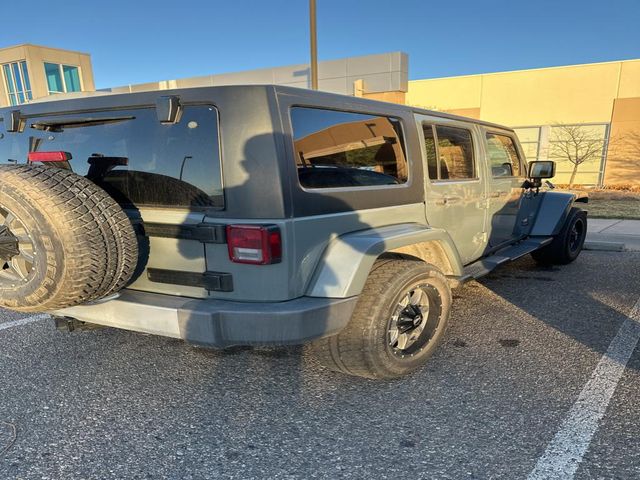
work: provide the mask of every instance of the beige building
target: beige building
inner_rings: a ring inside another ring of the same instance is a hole
[[[360,56],[318,62],[318,82],[319,90],[335,93],[359,96],[398,103],[404,103],[408,84],[408,54],[401,52],[386,53]],[[304,88],[311,88],[310,68],[308,64],[300,64],[262,69],[186,78],[180,78],[140,84],[132,84],[105,89],[115,93],[124,93],[155,90],[209,86],[255,84],[273,84]]]
[[[517,71],[409,81],[406,103],[508,125],[515,128],[525,149],[528,159],[554,159],[557,163],[557,183],[569,183],[573,175],[574,183],[592,185],[629,183],[640,184],[640,60],[629,60]]]
[[[54,94],[61,93],[95,90],[90,54],[27,44],[0,49],[0,107],[21,105],[31,100]]]

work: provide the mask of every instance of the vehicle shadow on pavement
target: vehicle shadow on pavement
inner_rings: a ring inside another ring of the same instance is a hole
[[[640,269],[640,255],[620,253],[606,254],[610,256],[608,268],[604,270],[599,266],[590,265],[589,253],[584,252],[573,264],[558,266],[541,266],[528,256],[509,265],[502,267],[480,280],[480,284],[522,311],[601,355],[606,353],[610,343],[620,327],[627,319],[627,309],[636,302],[640,293],[640,283],[635,273],[638,268],[629,268],[629,262],[636,263]],[[575,275],[580,270],[580,276]]]

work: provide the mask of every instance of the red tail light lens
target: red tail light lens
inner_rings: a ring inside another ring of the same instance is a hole
[[[256,264],[261,265],[279,263],[282,257],[282,242],[279,227],[272,225],[227,225],[226,232],[230,260],[236,263]]]
[[[58,162],[71,160],[72,156],[69,152],[59,151],[53,151],[49,152],[28,152],[28,161],[33,162]]]

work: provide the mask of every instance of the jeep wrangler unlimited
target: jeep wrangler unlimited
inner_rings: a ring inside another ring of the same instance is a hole
[[[228,86],[115,95],[101,95],[28,104],[0,111],[0,175],[0,305],[21,312],[50,312],[58,321],[95,324],[173,337],[206,346],[297,344],[309,341],[320,362],[337,371],[373,378],[397,377],[420,367],[442,339],[451,310],[451,289],[504,263],[530,253],[538,262],[564,264],[575,260],[582,248],[587,228],[586,213],[575,205],[588,199],[540,188],[542,179],[554,176],[553,162],[527,162],[512,129],[480,121],[405,106],[282,86]]]

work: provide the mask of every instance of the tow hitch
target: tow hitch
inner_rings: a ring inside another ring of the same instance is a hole
[[[74,330],[83,331],[100,329],[105,327],[95,324],[84,322],[77,319],[71,317],[61,316],[52,316],[54,323],[57,330],[67,332],[73,332]]]

